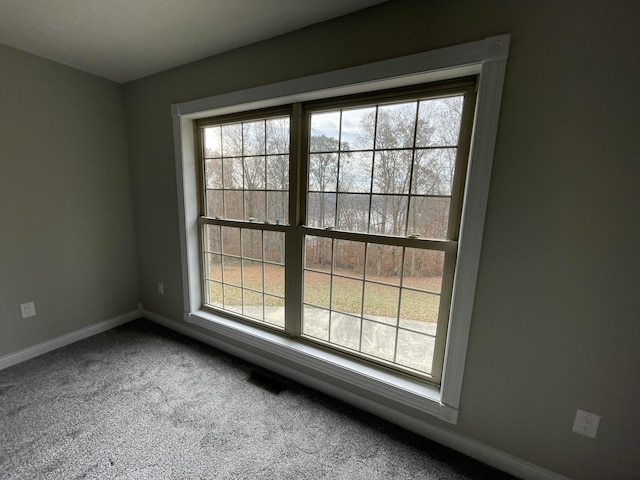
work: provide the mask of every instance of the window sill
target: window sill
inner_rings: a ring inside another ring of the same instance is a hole
[[[437,417],[449,423],[457,423],[457,410],[441,403],[440,389],[419,381],[378,369],[306,343],[278,335],[250,325],[241,323],[207,311],[199,310],[185,316],[186,321],[215,333],[218,340],[228,344],[230,352],[299,382],[329,393],[345,398],[365,409],[388,408],[389,404],[402,408],[408,408]],[[240,347],[234,349],[233,345]]]

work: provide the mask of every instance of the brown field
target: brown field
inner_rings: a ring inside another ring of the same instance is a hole
[[[331,277],[325,274],[307,271],[305,275],[304,302],[347,313],[360,314],[362,305],[362,275],[349,270],[335,271],[339,276],[333,276],[333,289],[331,293]],[[437,321],[440,298],[441,277],[404,277],[402,286],[410,289],[403,288],[400,309],[400,318],[433,322]],[[400,288],[400,276],[374,276],[368,275],[364,284],[364,312],[372,316],[397,317]],[[244,286],[250,289],[261,291],[270,296],[265,297],[265,305],[280,305],[281,301],[277,297],[284,297],[284,266],[264,264],[264,273],[260,262],[245,262],[242,271]],[[224,273],[225,284],[241,285],[241,270],[239,266],[226,266]],[[226,304],[241,305],[241,288],[226,288]],[[261,304],[261,295],[245,294],[245,302]],[[219,280],[220,275],[211,271],[210,279]]]

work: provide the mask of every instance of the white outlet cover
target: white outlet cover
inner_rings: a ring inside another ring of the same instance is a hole
[[[596,436],[601,416],[596,414],[578,409],[576,415],[572,431],[575,433],[594,439],[596,438]]]
[[[20,307],[23,320],[24,319],[31,317],[36,316],[36,311],[34,302],[27,302],[29,303],[21,304]]]

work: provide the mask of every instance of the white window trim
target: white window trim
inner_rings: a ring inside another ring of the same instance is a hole
[[[336,394],[337,384],[332,388],[330,381],[314,382],[314,375],[336,379],[340,384],[352,386],[354,391],[343,391],[343,398],[374,411],[369,398],[356,392],[371,393],[387,402],[436,416],[450,423],[457,423],[463,376],[473,305],[502,91],[511,35],[502,35],[465,44],[321,74],[172,105],[179,210],[184,309],[184,320],[211,331],[236,354],[246,353],[245,357],[251,361],[259,361],[300,381],[317,385]],[[462,77],[468,75],[479,75],[478,95],[472,136],[457,262],[442,380],[439,388],[388,373],[313,346],[201,310],[200,267],[198,237],[197,158],[194,147],[193,121],[200,118],[337,96]]]

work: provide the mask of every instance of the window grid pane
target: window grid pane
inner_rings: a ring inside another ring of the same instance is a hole
[[[284,246],[285,236],[283,232],[205,224],[202,229],[203,234],[204,260],[203,272],[204,280],[204,305],[241,315],[248,320],[284,329]]]
[[[426,249],[403,247],[306,235],[305,240],[305,257],[303,279],[303,335],[334,347],[351,351],[414,371],[429,374],[431,370],[440,303],[442,278],[444,274],[444,253]]]
[[[441,98],[409,101],[355,108],[340,108],[328,111],[313,112],[310,116],[307,213],[306,224],[313,228],[335,228],[340,231],[368,233],[403,237],[408,235],[437,239],[449,239],[448,223],[462,114],[463,95]]]
[[[202,131],[204,157],[203,182],[206,200],[204,211],[206,217],[213,218],[277,224],[288,224],[289,183],[289,166],[290,118],[285,116],[204,127]]]

